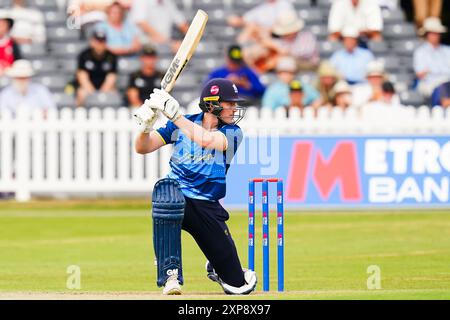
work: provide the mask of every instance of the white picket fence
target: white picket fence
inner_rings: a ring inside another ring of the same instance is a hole
[[[168,164],[172,149],[168,145],[154,153],[143,156],[134,152],[134,140],[137,133],[135,123],[128,108],[113,109],[109,108],[102,110],[95,108],[89,110],[81,109],[64,109],[59,112],[49,112],[45,115],[39,111],[31,113],[19,111],[14,115],[7,112],[0,113],[0,192],[15,192],[17,201],[28,201],[33,193],[57,193],[109,192],[132,193],[149,192],[156,181],[168,173],[169,168]],[[356,112],[351,111],[344,114],[336,108],[330,112],[326,109],[320,109],[315,118],[313,109],[306,109],[302,117],[298,111],[291,112],[287,119],[284,109],[274,111],[249,108],[245,118],[240,124],[246,135],[291,135],[300,136],[309,135],[336,134],[340,135],[355,134],[445,135],[450,134],[450,112],[439,107],[433,108],[431,112],[428,107],[415,108],[409,107],[401,111],[361,118]],[[156,126],[165,124],[162,119]]]

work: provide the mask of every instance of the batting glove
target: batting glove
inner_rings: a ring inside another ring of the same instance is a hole
[[[180,117],[183,115],[179,105],[178,101],[165,91],[160,89],[154,89],[152,94],[150,95],[150,99],[148,99],[144,102],[151,108],[160,110],[168,119],[172,121],[176,121]]]
[[[153,126],[157,120],[158,118],[158,114],[157,110],[150,108],[144,103],[144,104],[137,109],[134,113],[133,115],[138,125],[139,131],[143,133],[148,133],[152,130]]]

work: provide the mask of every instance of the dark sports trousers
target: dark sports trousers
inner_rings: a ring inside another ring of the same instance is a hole
[[[199,200],[185,197],[186,201],[182,229],[192,235],[198,245],[221,279],[223,281],[231,286],[240,287],[245,283],[242,269],[234,242],[226,223],[229,218],[229,214],[218,201],[211,201]]]

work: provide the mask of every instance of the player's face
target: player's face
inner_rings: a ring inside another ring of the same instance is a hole
[[[224,122],[228,124],[234,124],[238,122],[243,117],[244,113],[244,108],[239,106],[238,106],[236,102],[221,102],[220,104],[223,109],[220,114],[220,119]]]

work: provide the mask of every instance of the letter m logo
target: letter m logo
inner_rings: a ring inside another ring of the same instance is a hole
[[[293,150],[287,188],[287,197],[289,201],[305,201],[308,193],[309,182],[311,179],[322,200],[328,200],[332,191],[339,185],[340,199],[344,201],[358,201],[362,200],[360,179],[356,148],[354,141],[341,141],[336,144],[329,157],[325,158],[320,149],[314,148],[313,141],[303,141],[297,143],[293,146]]]

